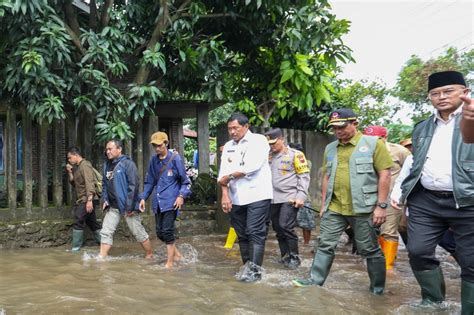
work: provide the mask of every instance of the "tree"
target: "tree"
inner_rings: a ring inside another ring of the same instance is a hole
[[[428,76],[432,73],[439,71],[454,70],[462,72],[465,76],[474,71],[474,49],[463,52],[459,51],[455,48],[448,48],[445,53],[435,58],[424,61],[419,57],[414,55],[407,61],[399,74],[396,85],[393,92],[396,97],[412,105],[415,113],[419,113],[414,118],[415,122],[428,115],[431,111],[431,105],[427,99],[427,88]],[[473,80],[472,78],[466,83],[472,84]]]
[[[2,97],[8,98],[13,106],[26,108],[38,121],[63,119],[69,114],[82,114],[94,122],[98,141],[113,137],[128,138],[133,136],[130,127],[131,120],[137,121],[153,111],[155,104],[161,100],[182,100],[231,101],[249,112],[259,113],[251,118],[268,120],[291,116],[297,110],[308,109],[328,98],[329,79],[338,61],[350,60],[350,51],[339,38],[348,30],[348,21],[338,20],[330,13],[327,1],[304,0],[296,2],[288,0],[244,0],[222,1],[200,0],[160,0],[137,2],[119,0],[89,1],[89,14],[77,9],[70,0],[0,0],[0,31],[5,35],[0,38],[0,81]]]
[[[253,48],[251,53],[239,57],[237,61],[241,65],[237,74],[233,79],[238,78],[236,92],[237,108],[249,115],[251,122],[257,125],[261,123],[266,127],[279,121],[291,119],[298,113],[310,112],[325,102],[329,102],[333,88],[331,81],[338,67],[338,63],[352,61],[351,50],[342,43],[341,36],[348,32],[350,23],[346,20],[337,20],[330,11],[330,7],[327,1],[314,1],[308,0],[299,2],[299,6],[292,5],[285,1],[279,1],[271,7],[266,7],[271,11],[272,19],[258,19],[261,30],[262,37],[257,39],[259,45]]]
[[[389,91],[383,83],[377,82],[370,82],[366,80],[357,81],[347,80],[339,80],[337,83],[337,88],[332,99],[332,104],[337,108],[352,108],[357,115],[358,115],[361,128],[371,125],[386,125],[390,122],[390,118],[397,109],[397,107],[388,104],[387,97],[389,95]]]

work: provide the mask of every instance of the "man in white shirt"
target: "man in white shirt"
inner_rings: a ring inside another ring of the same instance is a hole
[[[261,279],[261,267],[263,260],[267,230],[266,223],[268,219],[271,199],[273,198],[273,192],[271,174],[268,158],[270,149],[266,138],[262,135],[252,133],[249,129],[249,122],[247,117],[240,113],[233,113],[227,121],[228,132],[232,139],[224,145],[218,179],[222,192],[222,208],[225,213],[230,213],[231,224],[237,233],[241,256],[245,267],[240,277],[240,281],[253,282]]]
[[[408,249],[411,268],[421,288],[422,304],[439,304],[445,300],[445,287],[443,274],[435,254],[435,247],[449,228],[453,231],[456,244],[456,254],[461,270],[461,294],[462,314],[474,314],[474,145],[464,143],[459,130],[463,100],[469,91],[461,73],[454,71],[444,71],[431,74],[428,80],[428,96],[436,111],[434,115],[416,125],[412,134],[413,148],[413,163],[409,174],[403,182],[400,203],[409,207],[408,230]]]

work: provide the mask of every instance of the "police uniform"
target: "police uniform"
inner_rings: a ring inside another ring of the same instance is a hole
[[[307,199],[310,176],[308,163],[304,154],[301,152],[292,148],[285,147],[282,152],[275,154],[272,153],[270,159],[270,166],[272,174],[273,194],[273,198],[271,206],[271,218],[273,230],[276,232],[282,258],[284,263],[288,264],[289,267],[297,267],[300,263],[298,247],[298,237],[295,231],[296,221],[298,210],[290,201],[299,200],[303,202]]]

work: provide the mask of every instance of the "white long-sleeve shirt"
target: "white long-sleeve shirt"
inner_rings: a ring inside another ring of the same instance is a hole
[[[267,140],[263,135],[255,134],[248,130],[242,139],[238,142],[231,140],[226,143],[223,149],[218,181],[224,176],[236,172],[240,172],[246,174],[244,177],[238,178],[230,181],[229,186],[230,197],[233,205],[246,205],[254,202],[273,198],[272,178],[268,159],[270,148]]]
[[[390,196],[391,200],[393,200],[399,203],[402,194],[401,185],[404,180],[410,173],[413,163],[413,157],[414,156],[410,155],[405,159],[405,161],[396,180]]]

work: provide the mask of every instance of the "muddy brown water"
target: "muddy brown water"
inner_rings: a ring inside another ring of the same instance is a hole
[[[306,276],[312,260],[311,247],[302,247],[303,266],[294,271],[287,270],[278,263],[277,243],[272,235],[267,242],[263,281],[251,284],[239,282],[234,278],[241,264],[237,245],[230,251],[223,248],[225,235],[181,237],[177,244],[185,258],[172,270],[164,269],[165,247],[157,241],[152,242],[155,249],[155,260],[144,261],[139,245],[135,243],[119,243],[114,246],[107,261],[97,261],[98,247],[85,247],[80,253],[74,254],[65,247],[38,249],[0,250],[0,314],[155,314],[460,314],[460,269],[444,250],[438,250],[447,284],[447,301],[442,310],[420,309],[414,307],[420,296],[419,288],[409,268],[406,251],[402,244],[394,272],[388,275],[385,296],[373,296],[368,291],[369,282],[364,262],[361,258],[350,253],[350,248],[341,241],[333,267],[324,287],[297,288],[292,286],[291,279]]]

